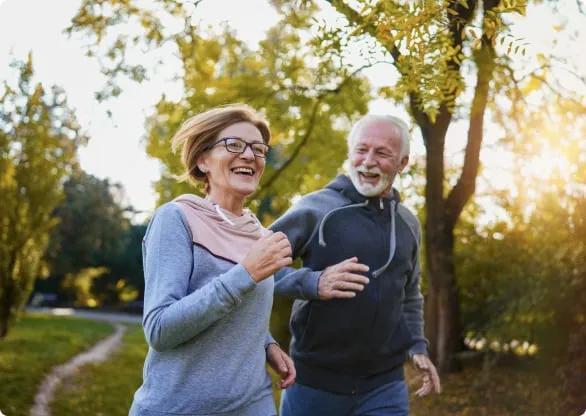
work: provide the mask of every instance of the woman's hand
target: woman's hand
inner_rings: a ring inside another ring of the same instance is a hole
[[[270,234],[262,237],[256,241],[243,261],[242,264],[255,282],[259,282],[267,278],[280,269],[292,263],[292,250],[289,242],[285,234],[281,232],[274,233],[270,230]]]
[[[266,351],[266,358],[269,365],[281,378],[279,385],[280,389],[285,389],[295,383],[296,373],[292,359],[281,349],[279,345],[275,343],[268,344]]]

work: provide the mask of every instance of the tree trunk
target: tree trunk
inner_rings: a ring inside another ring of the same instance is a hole
[[[427,117],[416,118],[423,135],[427,152],[425,197],[426,201],[425,243],[426,251],[426,269],[429,280],[429,289],[426,300],[426,335],[430,343],[432,357],[440,372],[449,372],[457,369],[457,364],[454,358],[455,353],[461,348],[460,333],[459,301],[456,283],[453,250],[453,224],[446,220],[446,199],[444,195],[444,156],[445,136],[452,117],[446,108],[442,108],[437,119],[433,124]]]
[[[441,373],[450,372],[460,369],[455,358],[455,353],[462,349],[459,307],[459,298],[454,269],[453,252],[453,240],[451,236],[452,230],[444,230],[444,235],[433,236],[427,237],[427,270],[431,283],[428,297],[427,316],[431,318],[432,325],[427,327],[432,350],[432,357]]]
[[[6,263],[2,265],[2,269],[0,272],[0,284],[2,288],[0,292],[0,340],[4,338],[7,334],[11,323],[13,319],[15,310],[15,304],[16,294],[18,290],[16,283],[12,278],[16,262],[16,257],[15,252],[22,249],[19,245],[18,248],[7,254],[5,259]]]
[[[11,318],[10,314],[11,310],[11,306],[8,298],[7,297],[7,291],[10,289],[6,287],[2,294],[3,295],[0,301],[0,340],[4,338],[8,331],[9,323]]]
[[[0,340],[4,338],[6,336],[8,329],[8,320],[4,316],[0,316]]]

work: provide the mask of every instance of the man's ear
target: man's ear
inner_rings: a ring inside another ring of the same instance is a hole
[[[402,172],[403,170],[407,165],[409,161],[409,157],[407,154],[405,157],[404,155],[400,162],[399,172]]]

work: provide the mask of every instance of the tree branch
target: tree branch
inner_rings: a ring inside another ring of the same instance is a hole
[[[348,21],[350,25],[361,27],[385,49],[390,53],[394,60],[392,63],[402,75],[406,75],[398,68],[397,64],[400,53],[395,44],[392,42],[381,40],[378,36],[377,30],[375,26],[371,24],[367,24],[364,20],[363,16],[349,6],[342,0],[325,0],[329,3],[340,13],[344,15]]]
[[[284,162],[280,168],[276,170],[272,175],[256,192],[251,195],[250,199],[255,199],[262,193],[271,187],[271,186],[278,178],[287,167],[291,165],[298,155],[309,139],[312,133],[320,104],[322,103],[323,95],[315,101],[309,121],[309,126],[301,140],[295,148],[290,157]]]
[[[370,64],[364,65],[358,68],[346,76],[335,88],[329,89],[323,89],[317,97],[312,109],[309,121],[309,124],[304,135],[299,142],[288,159],[284,162],[258,190],[250,196],[250,200],[256,198],[270,188],[283,172],[288,167],[292,164],[308,141],[312,134],[320,105],[329,94],[338,94],[347,84],[354,77],[363,70],[380,62]],[[305,87],[297,87],[301,89]]]
[[[489,39],[483,34],[480,51],[476,52],[475,59],[478,70],[477,80],[471,109],[470,122],[468,132],[468,139],[465,151],[464,163],[461,174],[456,184],[449,193],[446,200],[446,218],[447,226],[453,229],[465,205],[474,193],[479,166],[479,158],[483,135],[484,116],[488,99],[490,81],[493,75],[495,64],[495,51]],[[499,0],[485,1],[485,12],[497,6]]]
[[[392,42],[387,42],[380,39],[375,26],[371,24],[367,24],[359,13],[346,4],[343,0],[327,0],[335,9],[346,17],[350,25],[354,25],[362,27],[370,36],[377,40],[383,48],[389,52],[393,59],[392,63],[400,74],[403,76],[407,76],[401,69],[398,64],[401,54],[397,46]],[[412,92],[409,97],[409,105],[413,116],[419,126],[430,124],[430,120],[426,113],[421,110],[416,104],[419,100],[418,94]]]

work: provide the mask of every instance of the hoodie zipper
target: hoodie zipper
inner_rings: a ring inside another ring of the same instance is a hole
[[[392,261],[396,250],[396,223],[395,225],[396,217],[395,213],[396,207],[396,203],[393,199],[389,205],[389,211],[391,219],[390,226],[388,254],[388,258],[385,264],[380,268],[376,270],[372,273],[373,278],[378,278],[388,267]]]

